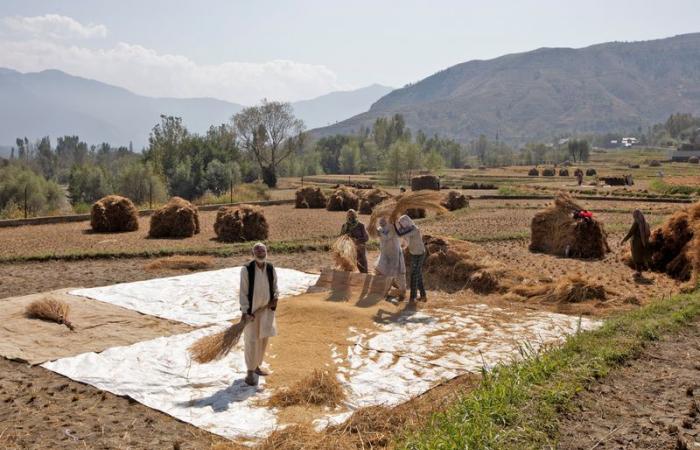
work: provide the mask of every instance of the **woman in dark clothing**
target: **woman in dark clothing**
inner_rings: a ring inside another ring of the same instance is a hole
[[[637,272],[637,276],[641,276],[642,270],[648,267],[648,249],[650,233],[650,229],[641,210],[634,210],[633,213],[634,223],[627,234],[622,241],[620,245],[623,245],[627,240],[631,239],[631,247],[632,259]]]
[[[347,221],[343,225],[341,229],[341,235],[343,234],[349,236],[355,244],[357,257],[357,267],[360,273],[368,273],[368,268],[366,252],[366,244],[369,240],[369,236],[364,225],[358,220],[356,210],[350,209],[347,213]]]

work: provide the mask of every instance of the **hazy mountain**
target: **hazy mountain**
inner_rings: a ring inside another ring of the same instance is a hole
[[[375,84],[355,90],[334,92],[309,100],[300,101],[293,103],[295,115],[303,119],[308,129],[329,125],[367,111],[373,103],[393,90],[393,88]]]
[[[524,53],[512,54],[486,61],[476,60],[453,66],[414,84],[395,90],[374,103],[369,111],[329,127],[315,130],[316,136],[354,132],[362,126],[369,126],[377,117],[401,113],[414,131],[420,129],[429,134],[436,133],[466,142],[482,134],[511,142],[522,142],[536,138],[547,138],[560,133],[633,130],[663,121],[673,112],[700,114],[700,32],[657,40],[625,43],[615,42],[596,45],[580,49],[560,48],[544,48]]]
[[[59,136],[76,134],[91,144],[106,142],[116,145],[127,145],[132,141],[135,149],[139,149],[147,144],[149,133],[153,126],[159,122],[161,114],[180,116],[190,131],[203,133],[212,125],[217,125],[229,121],[233,115],[243,109],[242,105],[211,98],[153,98],[135,94],[125,89],[100,82],[70,75],[57,70],[48,70],[36,73],[22,73],[9,69],[0,69],[0,146],[14,144],[16,138],[26,136],[33,140],[48,135],[54,139]],[[374,85],[353,91],[331,93],[314,99],[293,103],[295,111],[310,127],[319,126],[347,118],[368,109],[372,103],[392,89],[386,87]],[[0,156],[6,152],[0,148]]]

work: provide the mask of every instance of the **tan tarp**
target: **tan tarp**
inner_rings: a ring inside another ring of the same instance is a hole
[[[35,364],[88,352],[99,352],[111,347],[128,345],[162,336],[186,332],[192,330],[190,326],[142,314],[116,306],[86,298],[68,295],[66,290],[56,291],[0,300],[0,355],[6,358]],[[41,320],[26,318],[24,314],[26,308],[31,302],[46,297],[51,297],[65,301],[70,307],[70,319],[76,329],[72,333],[66,326]]]

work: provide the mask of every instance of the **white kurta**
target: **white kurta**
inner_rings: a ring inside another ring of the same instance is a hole
[[[256,313],[255,311],[268,304],[271,299],[266,265],[261,270],[256,263],[255,268],[256,272],[253,290],[253,303],[252,310],[256,318],[247,325],[244,331],[244,349],[246,365],[249,371],[254,370],[262,364],[269,337],[277,336],[275,312],[269,309],[265,309]],[[247,267],[243,266],[240,276],[240,289],[239,299],[241,311],[245,315],[248,311],[249,304],[248,297],[248,272]],[[278,298],[277,274],[273,267],[273,295]]]
[[[398,277],[406,273],[405,263],[401,246],[400,239],[393,226],[387,225],[385,228],[379,227],[380,249],[380,254],[376,266],[377,272],[388,277]]]

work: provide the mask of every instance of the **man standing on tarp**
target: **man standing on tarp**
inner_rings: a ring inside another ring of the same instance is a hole
[[[267,260],[267,249],[265,245],[259,242],[254,245],[253,252],[254,259],[242,267],[240,278],[240,289],[239,298],[241,311],[244,317],[249,316],[250,321],[244,330],[244,354],[247,371],[245,383],[251,386],[256,386],[260,376],[265,376],[269,374],[261,368],[269,338],[277,335],[275,315],[278,299],[277,274],[275,269]]]

